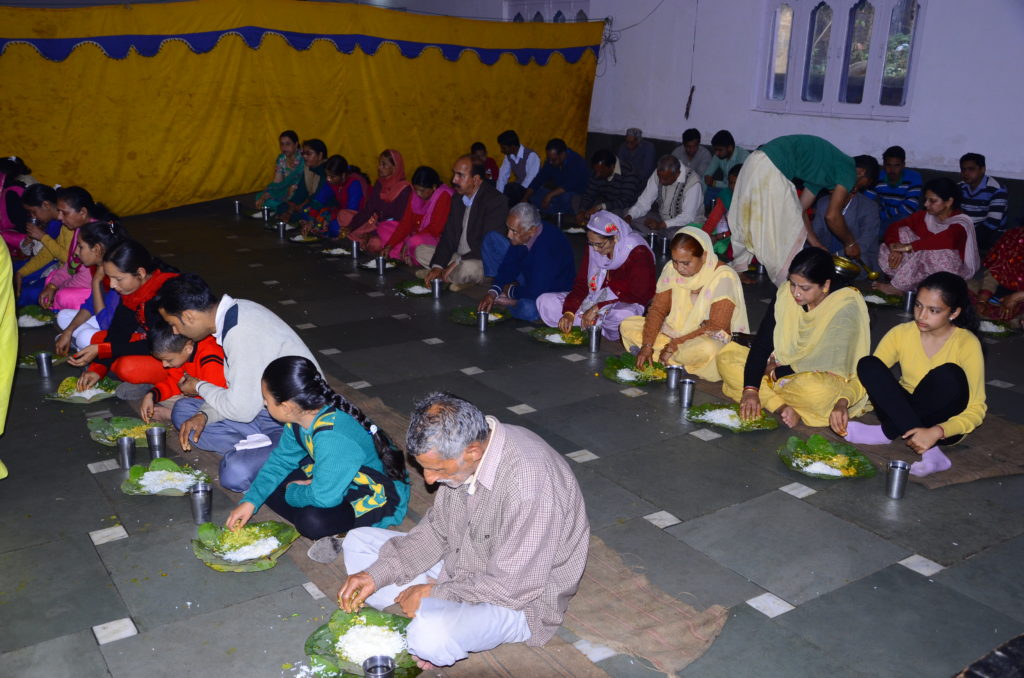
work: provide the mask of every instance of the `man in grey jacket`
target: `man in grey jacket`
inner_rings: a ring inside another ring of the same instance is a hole
[[[271,311],[252,301],[236,300],[225,294],[218,299],[203,279],[195,274],[184,274],[166,282],[155,299],[155,306],[174,331],[197,342],[212,334],[224,350],[226,389],[186,374],[178,385],[184,395],[189,396],[178,401],[172,411],[172,421],[178,429],[181,445],[187,452],[193,444],[223,456],[220,466],[220,483],[227,489],[238,492],[246,491],[281,436],[282,426],[270,417],[264,406],[261,385],[262,374],[268,364],[279,357],[302,355],[317,364],[312,354],[295,332]],[[243,444],[237,448],[240,442],[259,434],[266,436],[270,442]]]

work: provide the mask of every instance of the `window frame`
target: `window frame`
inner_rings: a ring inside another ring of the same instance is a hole
[[[765,112],[814,116],[901,121],[909,121],[923,40],[923,27],[928,0],[915,0],[918,6],[915,22],[909,71],[905,83],[905,103],[901,106],[885,106],[879,102],[882,84],[882,73],[892,12],[900,0],[869,0],[875,10],[862,102],[855,104],[839,101],[852,9],[860,0],[824,0],[832,10],[832,21],[822,102],[808,102],[802,100],[812,12],[823,0],[764,0],[765,24],[759,54],[759,64],[753,109]],[[785,4],[793,9],[785,97],[780,100],[769,99],[769,84],[773,76],[774,46],[777,10]]]

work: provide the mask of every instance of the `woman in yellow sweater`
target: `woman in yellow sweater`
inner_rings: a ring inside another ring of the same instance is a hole
[[[939,448],[939,444],[954,444],[981,424],[986,414],[984,363],[981,345],[976,335],[978,321],[969,300],[967,285],[961,277],[949,272],[938,272],[926,277],[918,286],[913,321],[896,326],[883,337],[872,355],[859,360],[857,371],[859,379],[874,406],[881,425],[873,426],[849,421],[845,411],[833,416],[832,427],[850,442],[871,445],[888,444],[898,437],[923,458],[910,467],[911,475],[924,476],[949,469],[952,463]],[[901,367],[901,376],[898,381],[890,370],[897,362]]]

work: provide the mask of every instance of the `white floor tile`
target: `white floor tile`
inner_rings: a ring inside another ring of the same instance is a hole
[[[303,584],[303,587],[309,594],[314,600],[318,600],[326,598],[326,596],[318,586],[314,582],[310,581]]]
[[[816,493],[816,490],[809,487],[798,482],[795,482],[788,485],[778,488],[782,491],[796,498],[801,499]]]
[[[110,527],[90,532],[89,536],[95,546],[127,538],[129,536],[124,527],[120,525]]]
[[[945,569],[942,565],[920,555],[915,554],[899,561],[899,564],[917,573],[927,577],[932,576]]]
[[[253,268],[261,267],[265,264],[258,262],[248,263],[248,267]]]
[[[596,663],[609,658],[618,654],[613,650],[605,646],[593,643],[584,639],[580,639],[572,645],[586,656],[591,662]]]
[[[635,387],[632,387],[624,389],[619,392],[629,397],[636,397],[648,394],[642,389]]]
[[[323,349],[319,351],[320,354],[328,356],[340,354],[342,352],[336,348],[326,348],[328,349]]]
[[[349,274],[345,274],[345,277],[352,279],[357,279],[361,277],[359,273],[347,273]]]
[[[87,467],[92,474],[95,474],[118,469],[119,465],[117,459],[109,459],[103,461],[95,462],[88,464]]]
[[[373,298],[377,298],[385,296],[386,293],[382,291],[373,291],[367,293],[367,296]]]
[[[113,416],[109,409],[103,409],[84,413],[86,418],[109,418]]]
[[[562,356],[562,358],[567,360],[571,362],[577,362],[581,361],[586,360],[586,356],[576,353],[571,353]]]
[[[286,299],[284,300],[280,300],[278,303],[282,305],[294,305],[298,302],[292,299]]]
[[[466,375],[471,376],[483,373],[485,371],[480,368],[475,366],[463,368],[459,371]]]
[[[235,251],[239,253],[243,253],[252,252],[251,248],[246,248],[242,247],[244,248],[237,248]]]
[[[675,515],[663,510],[645,516],[643,518],[655,526],[663,529],[680,523],[681,521]]]
[[[690,434],[704,441],[708,441],[716,439],[722,437],[721,435],[715,432],[705,428],[690,432]]]
[[[566,454],[565,456],[579,463],[583,463],[595,460],[600,457],[587,449],[582,449]]]
[[[266,280],[262,282],[264,283],[262,284],[269,286],[278,285],[280,281],[274,280]]]
[[[1008,389],[1013,388],[1015,384],[997,379],[992,379],[985,383],[991,386],[999,388]]]
[[[521,415],[531,413],[536,411],[536,409],[526,404],[519,404],[506,408],[516,414]]]
[[[401,313],[402,314],[398,314],[392,315],[393,318],[397,320],[404,320],[411,319],[411,316],[409,314]]]
[[[438,345],[444,343],[443,339],[436,337],[427,338],[422,340],[424,344],[433,345]]]
[[[792,610],[796,607],[775,595],[770,593],[765,593],[761,595],[746,601],[746,603],[769,618],[773,618]]]
[[[295,325],[295,328],[301,330],[311,329],[317,327],[317,324],[306,322],[308,323],[303,323]]]
[[[98,644],[102,645],[133,636],[138,634],[137,628],[130,617],[127,617],[91,627]]]

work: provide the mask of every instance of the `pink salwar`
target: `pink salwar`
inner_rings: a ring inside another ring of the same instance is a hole
[[[92,293],[92,271],[86,266],[80,264],[74,274],[69,271],[67,265],[63,265],[52,271],[46,278],[46,285],[55,285],[58,289],[50,306],[51,310],[78,309]]]
[[[929,250],[916,250],[904,253],[899,266],[894,269],[889,265],[890,248],[888,244],[882,243],[879,248],[879,265],[882,271],[891,277],[891,285],[904,292],[914,290],[920,282],[930,274],[940,271],[949,271],[968,278],[974,273],[968,273],[964,260],[958,251],[953,249]],[[901,227],[899,231],[900,243],[912,243],[920,238],[908,227]]]
[[[428,234],[418,233],[410,236],[403,241],[393,246],[389,252],[385,253],[387,257],[402,261],[413,266],[424,268],[428,266],[429,262],[425,264],[418,261],[415,256],[416,248],[421,245],[436,247],[440,239]],[[371,237],[369,249],[374,251],[388,241],[400,225],[398,221],[391,220],[377,224],[377,237]]]

